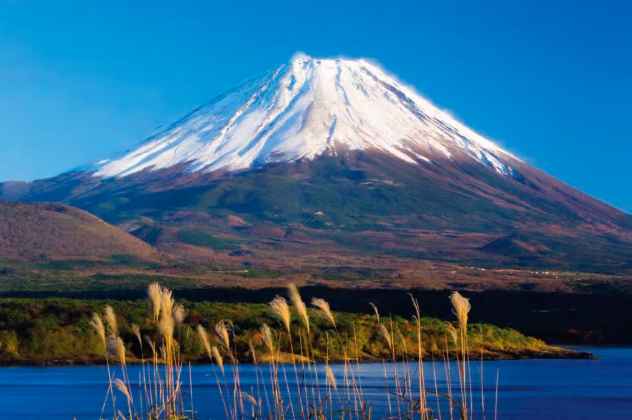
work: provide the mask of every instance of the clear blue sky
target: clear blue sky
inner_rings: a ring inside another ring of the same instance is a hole
[[[373,58],[442,107],[538,167],[580,189],[632,213],[632,7],[623,2],[507,1],[470,2],[434,1],[293,1],[221,2],[213,1],[42,1],[0,0],[0,180],[42,178],[132,147],[157,128],[172,121],[248,77],[259,74],[283,62],[299,50],[315,56],[363,56]]]

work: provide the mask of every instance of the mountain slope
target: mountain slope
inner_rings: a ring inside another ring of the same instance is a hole
[[[263,77],[251,81],[211,102],[149,139],[138,148],[115,159],[97,163],[90,168],[27,184],[0,184],[0,198],[28,201],[61,201],[87,210],[112,223],[117,224],[163,251],[187,258],[237,265],[265,264],[269,267],[331,272],[329,266],[340,265],[345,272],[349,266],[377,264],[395,273],[411,261],[435,261],[483,267],[520,267],[615,273],[632,271],[632,217],[592,198],[544,174],[468,128],[367,60],[324,60],[298,55],[288,64]]]
[[[0,203],[0,256],[9,259],[32,261],[46,259],[83,259],[106,258],[121,256],[132,257],[141,260],[151,260],[157,258],[157,253],[145,243],[113,226],[108,224],[84,211],[60,204],[44,204],[38,205],[7,203]]]
[[[461,159],[472,160],[493,168],[500,174],[511,174],[512,170],[507,162],[511,155],[457,121],[412,90],[366,60],[319,59],[297,54],[289,64],[280,67],[270,74],[246,83],[196,111],[147,141],[140,147],[115,160],[99,162],[96,166],[96,176],[120,177],[146,170],[166,169],[181,164],[191,171],[242,170],[270,163],[311,159],[326,153],[334,155],[344,150],[372,150],[387,153],[411,164],[421,163],[430,164],[436,159]]]

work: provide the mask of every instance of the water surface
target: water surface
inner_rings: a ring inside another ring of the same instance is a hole
[[[494,419],[495,394],[497,374],[499,378],[498,419],[632,419],[632,348],[593,348],[581,347],[582,351],[589,351],[598,356],[599,360],[540,360],[492,361],[483,363],[483,396],[486,419]],[[106,391],[106,369],[101,366],[83,367],[14,367],[0,368],[0,418],[39,419],[97,419],[100,415]],[[224,411],[218,394],[212,366],[194,366],[192,370],[194,407],[199,419],[220,419],[224,417]],[[357,374],[366,398],[374,408],[375,418],[384,417],[388,411],[385,395],[391,387],[386,383],[383,364],[362,364]],[[472,366],[473,388],[473,400],[477,418],[483,418],[482,410],[479,362]],[[240,370],[243,389],[255,388],[257,383],[254,366],[241,365]],[[434,367],[437,372],[437,387],[440,393],[445,393],[447,387],[442,364],[438,363]],[[429,389],[434,389],[433,365],[427,362],[424,366]],[[387,368],[387,377],[391,379],[406,370],[404,365],[399,364]],[[436,407],[434,398],[430,398],[430,404],[436,411],[441,408],[443,419],[449,418],[445,404]],[[340,385],[344,384],[342,366],[333,366]],[[130,367],[130,377],[134,380],[140,373],[138,367]],[[346,392],[344,386],[339,386],[338,393]],[[416,367],[413,363],[409,370],[414,374]],[[105,414],[111,416],[111,409],[106,408]],[[323,384],[318,383],[324,393]],[[186,386],[187,396],[190,389]]]

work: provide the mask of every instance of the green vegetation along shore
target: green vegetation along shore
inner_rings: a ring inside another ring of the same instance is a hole
[[[94,313],[102,313],[106,305],[110,305],[116,314],[121,337],[126,344],[128,361],[137,361],[147,356],[148,349],[142,349],[137,337],[138,329],[143,337],[150,339],[160,334],[152,318],[150,306],[146,300],[115,301],[67,299],[29,299],[7,298],[0,300],[0,363],[7,365],[16,364],[75,364],[104,362],[104,345],[89,323]],[[205,350],[196,332],[198,324],[210,329],[220,321],[227,320],[232,324],[237,359],[249,361],[249,344],[259,331],[262,324],[267,324],[280,332],[283,328],[268,305],[181,301],[184,311],[182,322],[174,328],[183,361],[207,362]],[[389,356],[374,316],[346,313],[336,313],[337,327],[332,327],[317,309],[309,309],[312,321],[313,359],[341,360],[345,355],[365,361],[382,359]],[[501,358],[583,358],[589,355],[551,346],[538,339],[526,336],[515,330],[500,328],[487,324],[472,324],[468,327],[469,343],[472,354],[488,359]],[[443,357],[446,346],[453,352],[457,350],[448,340],[451,322],[422,317],[423,351],[427,357]],[[410,319],[382,315],[382,321],[391,330],[403,349],[399,355],[403,358],[416,354],[415,323]],[[350,341],[354,342],[353,348],[343,348]],[[352,340],[335,340],[342,336]],[[299,337],[294,345],[300,346]]]

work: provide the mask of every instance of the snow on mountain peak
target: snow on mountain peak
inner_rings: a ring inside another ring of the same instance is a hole
[[[298,52],[289,62],[263,77],[249,81],[198,109],[165,130],[151,137],[138,148],[117,159],[99,162],[96,166],[95,177],[122,177],[145,170],[165,169],[177,165],[185,165],[190,171],[241,170],[274,162],[310,159],[326,153],[335,154],[345,150],[373,150],[387,153],[411,164],[424,164],[443,159],[470,159],[489,167],[504,176],[514,173],[506,158],[515,158],[492,142],[467,127],[368,60],[338,58],[319,59]]]

